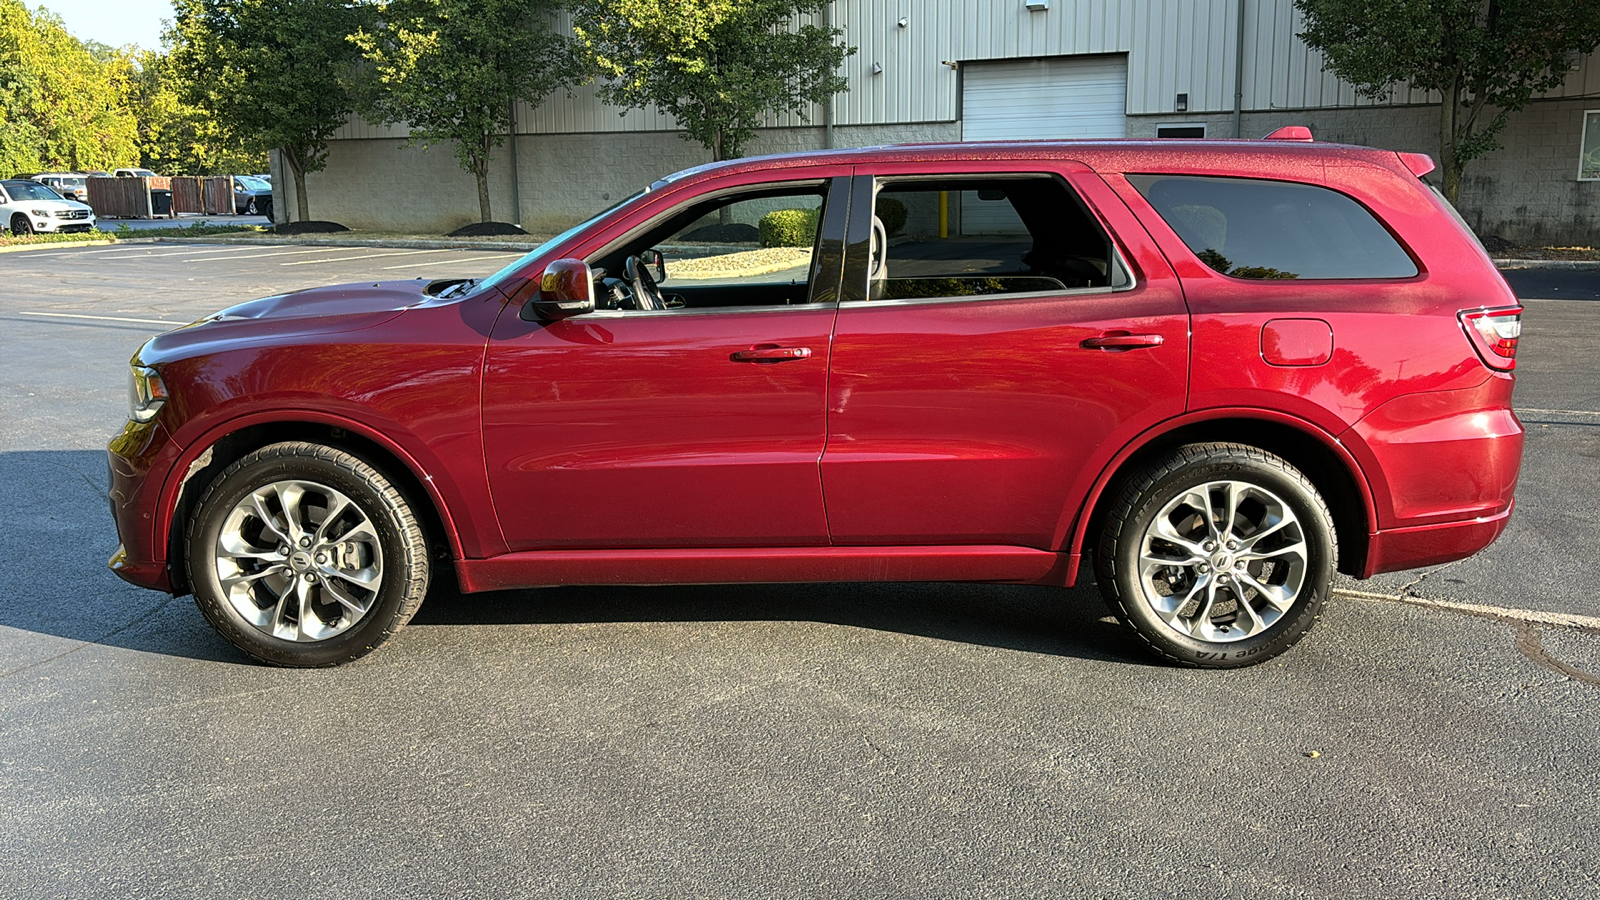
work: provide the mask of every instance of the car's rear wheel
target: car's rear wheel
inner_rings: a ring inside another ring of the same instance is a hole
[[[1281,458],[1250,446],[1218,443],[1187,445],[1129,479],[1107,516],[1098,555],[1098,580],[1111,608],[1158,656],[1183,665],[1223,668],[1255,664],[1285,652],[1310,630],[1330,592],[1337,553],[1330,511],[1310,481]]]
[[[14,215],[9,226],[14,236],[26,236],[34,233],[34,230],[29,219],[24,215],[20,213]]]
[[[255,199],[251,198],[248,202],[245,212],[249,215],[257,215],[257,205]]]
[[[306,667],[337,665],[367,654],[400,629],[415,614],[428,588],[429,566],[426,537],[406,498],[380,471],[348,452],[315,444],[295,442],[270,445],[249,454],[227,467],[203,493],[188,524],[187,567],[199,609],[228,641],[254,659],[276,665]]]

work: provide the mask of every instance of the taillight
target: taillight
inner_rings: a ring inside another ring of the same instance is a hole
[[[1484,309],[1460,312],[1459,318],[1472,343],[1486,364],[1495,369],[1512,371],[1516,364],[1515,357],[1521,330],[1520,316],[1524,310],[1520,307],[1495,309]]]

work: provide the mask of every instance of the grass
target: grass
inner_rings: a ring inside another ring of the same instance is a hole
[[[7,231],[0,234],[0,246],[9,246],[79,242],[86,241],[116,241],[120,239],[155,237],[200,237],[236,233],[261,233],[262,227],[250,225],[213,225],[202,223],[191,226],[135,230],[123,225],[113,232],[95,229],[85,232],[36,234],[18,236]]]

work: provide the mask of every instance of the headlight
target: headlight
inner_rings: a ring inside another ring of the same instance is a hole
[[[130,417],[134,422],[143,423],[149,422],[156,416],[168,397],[167,390],[158,373],[153,368],[132,364],[130,384]]]
[[[34,216],[40,218],[47,218],[51,215],[49,210],[32,209],[31,211]]]

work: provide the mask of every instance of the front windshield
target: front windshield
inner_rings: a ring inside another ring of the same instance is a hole
[[[3,182],[5,191],[13,200],[59,200],[63,199],[60,195],[44,185],[32,182],[14,181]]]
[[[262,192],[271,192],[271,186],[260,179],[249,176],[238,176],[237,179],[247,190]]]
[[[641,190],[615,203],[584,221],[558,234],[479,283],[478,288],[492,288],[522,269],[536,259],[563,244],[577,234],[624,205],[649,192],[655,185],[651,187]]]

